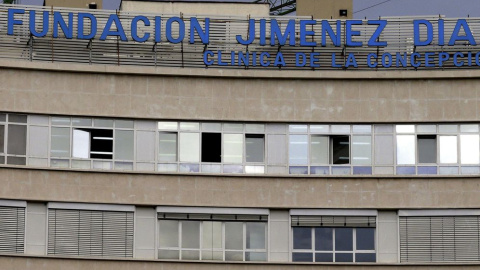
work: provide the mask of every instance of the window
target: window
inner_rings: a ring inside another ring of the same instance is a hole
[[[375,234],[375,217],[354,217],[332,216],[292,216],[292,230],[293,240],[292,261],[297,262],[376,262]]]
[[[188,214],[159,213],[159,242],[158,259],[200,260],[237,261],[266,261],[267,256],[266,249],[267,229],[266,216],[232,215]]]
[[[462,135],[464,134],[460,135],[461,158],[461,164],[479,164],[480,160],[479,159],[479,135]]]
[[[255,162],[262,163],[264,162],[265,142],[265,135],[261,134],[246,134],[245,136],[246,150],[246,162]]]
[[[311,164],[350,164],[350,140],[349,136],[343,135],[324,136],[318,135],[312,135],[310,144],[311,156]],[[364,151],[363,155],[368,155],[369,159],[371,159],[371,155],[368,151]],[[358,147],[354,149],[360,154],[363,149]]]
[[[439,136],[439,159],[440,163],[444,164],[453,163],[453,164],[457,163],[458,159],[457,158],[457,136]]]
[[[0,252],[5,253],[24,253],[25,224],[25,214],[26,202],[16,201],[12,201],[2,200],[2,205],[0,205]]]
[[[86,210],[87,207],[82,205],[75,209],[68,209],[72,204],[53,203],[49,203],[48,216],[48,255],[86,256],[119,257],[133,257],[134,211],[134,207],[129,206],[111,205],[113,206],[100,205],[96,208],[102,208],[105,210]]]
[[[203,162],[220,163],[221,161],[221,133],[202,133],[202,155],[201,153],[202,158],[201,161]]]
[[[3,152],[7,154],[6,161],[7,164],[16,165],[26,165],[27,139],[27,115],[11,114],[7,115],[8,122],[0,128],[0,140],[3,142],[0,142],[0,154]],[[5,157],[0,155],[0,162],[3,165]]]
[[[407,211],[400,211],[399,223],[400,233],[400,262],[407,262],[476,262],[480,261],[479,236],[480,238],[480,217],[477,210],[433,210],[429,211],[421,210],[409,210]]]
[[[417,136],[418,158],[418,163],[437,163],[437,140],[436,135],[419,135]]]
[[[397,135],[397,164],[415,164],[415,135]]]
[[[177,160],[177,136],[178,136],[176,132],[160,132],[159,135],[159,161],[164,162],[176,162]]]
[[[73,129],[73,157],[78,158],[106,159],[112,159],[113,155],[113,130],[97,129]]]
[[[223,134],[223,143],[224,151],[223,162],[228,163],[242,163],[243,161],[243,137],[245,137],[241,134]]]
[[[4,148],[5,132],[5,125],[0,125],[0,154],[3,154],[4,152]]]
[[[349,136],[345,136],[341,135],[343,136],[332,136],[330,137],[331,149],[332,156],[331,163],[334,164],[349,164],[350,162],[349,147],[350,142],[349,141]]]

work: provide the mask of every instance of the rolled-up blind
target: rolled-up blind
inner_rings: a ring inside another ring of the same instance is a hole
[[[376,216],[291,216],[291,226],[298,226],[321,227],[376,227]]]
[[[119,257],[133,257],[133,229],[134,225],[133,216],[133,212],[109,211],[73,210],[65,209],[49,209],[48,224],[49,237],[48,238],[48,254],[57,255],[92,256]]]
[[[25,207],[18,207],[0,206],[0,252],[11,253],[24,253],[24,246],[25,224]]]
[[[425,217],[413,216],[400,216],[400,256],[401,262],[457,262],[480,261],[480,238],[479,227],[480,221],[479,216],[429,216]]]

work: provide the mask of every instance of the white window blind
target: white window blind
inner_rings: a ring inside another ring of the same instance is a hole
[[[480,231],[480,216],[400,216],[400,256],[401,262],[457,262],[480,261]]]
[[[0,206],[0,252],[5,253],[24,253],[24,245],[25,223],[25,207]]]
[[[133,240],[134,212],[112,211],[72,210],[68,209],[49,209],[48,220],[48,229],[49,233],[48,242],[48,254],[57,255],[92,256],[117,257],[133,257]]]

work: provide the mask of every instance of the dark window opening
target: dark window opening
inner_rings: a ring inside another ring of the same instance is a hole
[[[340,9],[339,12],[339,16],[342,17],[346,17],[348,16],[348,12],[347,9]]]
[[[202,150],[201,148],[202,154],[202,162],[206,162],[219,163],[221,162],[221,133],[202,133]]]
[[[113,159],[113,130],[95,129],[74,129],[73,148],[73,157],[85,158],[102,159]]]
[[[4,148],[5,132],[5,127],[4,125],[0,125],[0,153],[4,153]]]
[[[349,164],[349,136],[331,136],[331,140],[332,160],[332,164]]]
[[[419,163],[436,163],[437,161],[437,144],[436,135],[418,135],[417,137],[418,153],[418,159]]]
[[[8,125],[8,136],[7,153],[13,155],[25,155],[26,153],[27,128],[26,126],[22,125]]]
[[[89,5],[88,3],[88,8],[91,9],[97,9],[97,4],[95,3],[90,3]]]

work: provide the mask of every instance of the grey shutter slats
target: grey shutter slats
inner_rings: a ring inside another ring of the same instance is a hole
[[[49,233],[48,254],[63,255],[90,256],[119,257],[133,257],[133,212],[101,211],[78,210],[58,209],[49,209]]]
[[[241,214],[237,215],[231,214],[200,214],[196,213],[192,214],[182,213],[162,213],[158,212],[158,219],[164,219],[187,220],[205,220],[228,221],[268,221],[268,215],[251,215]]]
[[[400,256],[401,262],[457,262],[480,261],[480,235],[479,228],[480,220],[478,216],[448,216],[442,217],[438,216],[428,217],[422,217],[410,216],[408,217],[400,217]]]
[[[297,226],[320,227],[376,227],[376,216],[291,216],[291,226]]]
[[[21,207],[14,207],[0,206],[0,252],[5,253],[24,253],[24,246],[25,224],[25,208]]]

